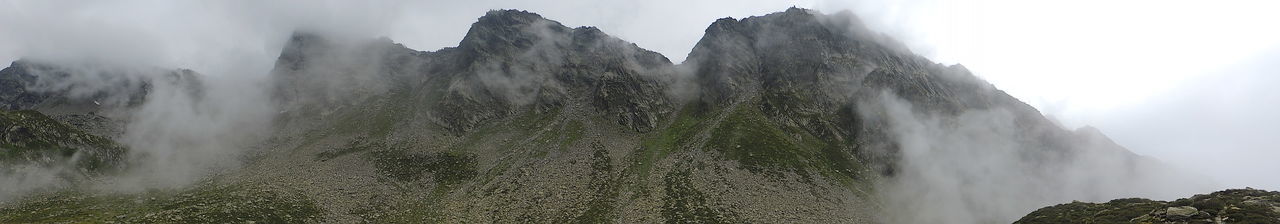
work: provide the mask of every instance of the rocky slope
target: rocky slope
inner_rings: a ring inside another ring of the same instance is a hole
[[[132,110],[144,102],[156,82],[163,82],[180,85],[192,92],[200,92],[198,74],[189,70],[176,70],[134,71],[123,69],[106,69],[99,67],[80,65],[63,65],[54,63],[28,60],[19,60],[0,71],[0,109],[9,110],[34,110],[93,134],[108,137],[117,137],[123,132],[124,124]]]
[[[1042,208],[1031,213],[1016,222],[1028,224],[1035,223],[1280,223],[1280,192],[1251,189],[1234,189],[1197,195],[1172,201],[1160,201],[1137,198],[1118,199],[1103,203],[1074,202]]]
[[[717,19],[681,65],[592,27],[570,28],[527,11],[492,10],[475,22],[458,46],[428,52],[410,49],[386,39],[344,40],[300,31],[292,36],[281,52],[273,73],[272,99],[280,111],[272,124],[274,134],[243,165],[190,188],[144,195],[55,194],[1,207],[0,221],[14,222],[104,219],[131,222],[231,221],[238,216],[262,221],[359,222],[612,222],[643,223],[658,222],[869,223],[882,221],[876,182],[899,174],[902,142],[896,141],[882,98],[900,98],[926,113],[950,117],[977,110],[999,110],[1011,113],[1018,140],[1034,146],[1024,150],[1027,160],[1059,160],[1100,144],[1124,159],[1138,158],[1098,134],[1071,132],[1052,124],[1034,109],[977,78],[961,66],[945,66],[928,61],[882,35],[867,30],[849,13],[825,14],[796,8],[746,19]],[[12,76],[1,80],[0,97],[8,108],[40,108],[46,96],[12,86],[31,86],[32,77]],[[15,74],[23,65],[16,62],[5,74]],[[255,200],[252,195],[265,195],[271,202]],[[193,206],[213,206],[215,210],[189,209]],[[126,200],[128,206],[109,206]]]
[[[79,173],[98,173],[107,171],[117,166],[121,161],[124,153],[124,149],[111,140],[106,138],[90,134],[64,124],[36,111],[0,111],[0,159],[0,165],[5,168],[16,168],[24,165],[55,166],[69,164]],[[12,172],[10,169],[1,172]]]

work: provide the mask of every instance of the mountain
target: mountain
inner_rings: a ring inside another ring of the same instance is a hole
[[[6,168],[19,168],[23,165],[38,165],[51,166],[69,163],[79,172],[103,172],[115,167],[122,159],[124,149],[109,139],[86,133],[78,129],[70,127],[45,115],[35,111],[24,110],[22,111],[0,111],[0,148],[4,149],[0,154],[0,163]],[[2,172],[13,172],[11,169]]]
[[[271,73],[270,98],[276,109],[270,134],[238,169],[228,170],[188,188],[167,192],[129,195],[86,195],[72,191],[38,197],[0,208],[1,223],[104,219],[131,222],[230,222],[245,220],[297,222],[635,222],[706,223],[738,222],[865,223],[903,221],[882,216],[895,215],[917,204],[899,206],[881,192],[930,186],[928,182],[883,183],[918,176],[919,139],[912,128],[938,125],[940,130],[923,134],[969,133],[967,123],[987,124],[973,113],[1001,115],[990,120],[1006,129],[977,129],[983,143],[1000,142],[1019,163],[1010,168],[1035,175],[1024,179],[1056,184],[1065,169],[1097,158],[1084,155],[1105,155],[1106,173],[1090,181],[1112,181],[1137,176],[1148,159],[1129,152],[1093,129],[1065,130],[1042,116],[1038,111],[978,78],[962,66],[935,64],[887,37],[867,29],[849,12],[826,14],[794,7],[785,11],[741,19],[725,18],[714,21],[683,63],[675,64],[664,56],[590,27],[571,28],[528,11],[494,10],[477,19],[458,46],[429,51],[414,50],[386,39],[350,40],[304,31],[295,32],[284,46]],[[26,91],[36,81],[29,75],[0,76],[2,104],[12,108],[54,108],[46,93]],[[4,74],[18,74],[26,64],[14,63]],[[1063,194],[1036,200],[1052,201],[1074,196]],[[981,153],[989,145],[963,146]],[[1001,213],[991,221],[1018,218]],[[1081,191],[1096,190],[1099,186],[1083,186]],[[133,96],[130,92],[106,95]]]
[[[179,84],[192,93],[200,91],[198,74],[193,71],[184,69],[172,70],[155,69],[144,71],[124,69],[99,68],[94,66],[60,64],[34,60],[19,60],[0,71],[0,109],[9,110],[31,110],[46,114],[58,120],[96,135],[115,137],[122,133],[125,121],[133,110],[145,101],[156,82]]]

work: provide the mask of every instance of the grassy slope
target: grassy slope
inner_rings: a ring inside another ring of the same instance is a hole
[[[661,216],[668,221],[741,222],[733,211],[721,210],[709,206],[709,197],[691,184],[688,170],[655,170],[654,164],[681,150],[704,150],[718,153],[747,170],[766,175],[791,172],[810,178],[815,174],[843,183],[858,181],[851,171],[860,169],[861,164],[838,150],[838,145],[821,140],[802,130],[784,127],[771,122],[755,107],[745,103],[740,107],[713,109],[704,104],[690,104],[670,116],[655,131],[640,134],[641,144],[623,158],[622,167],[616,167],[607,150],[596,147],[576,148],[570,146],[584,140],[589,129],[580,118],[565,118],[556,110],[539,113],[526,112],[482,126],[460,137],[459,142],[431,153],[409,151],[381,140],[412,112],[412,108],[393,106],[365,109],[340,115],[330,127],[306,134],[306,138],[322,138],[333,135],[358,134],[364,137],[336,149],[315,153],[314,159],[323,161],[346,156],[358,156],[372,162],[389,183],[407,187],[401,198],[415,200],[392,200],[383,205],[355,212],[367,220],[383,222],[442,221],[447,214],[442,214],[439,202],[468,183],[489,183],[509,169],[511,161],[500,160],[493,164],[482,164],[471,151],[483,142],[502,136],[518,140],[500,144],[499,148],[512,148],[516,144],[527,144],[526,148],[539,149],[530,157],[513,159],[545,159],[551,151],[591,150],[591,160],[590,191],[582,193],[592,195],[580,211],[565,213],[559,222],[598,223],[617,219],[619,202],[650,196],[652,191],[661,190]],[[0,221],[116,220],[127,221],[148,221],[137,217],[149,214],[173,214],[175,219],[197,221],[222,221],[225,216],[242,216],[262,220],[275,220],[283,217],[317,217],[320,212],[306,198],[284,200],[301,196],[246,196],[238,186],[226,189],[198,187],[178,193],[160,193],[160,200],[138,200],[158,194],[126,195],[87,195],[70,193],[6,208],[14,214],[32,214],[1,217]],[[205,199],[204,205],[227,210],[210,214],[190,210],[184,202]],[[264,206],[293,208],[289,211],[252,213]],[[646,182],[655,171],[662,176],[660,183]],[[269,198],[265,202],[251,199],[257,197]],[[632,192],[631,197],[624,198],[622,192]],[[428,185],[409,184],[426,181]],[[610,123],[604,119],[593,123]],[[470,189],[480,193],[486,189]],[[308,218],[299,221],[318,221]]]

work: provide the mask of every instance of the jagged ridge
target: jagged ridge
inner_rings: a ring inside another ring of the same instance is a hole
[[[527,11],[495,10],[478,19],[458,46],[429,52],[413,50],[386,39],[353,42],[300,32],[292,36],[276,62],[274,98],[282,110],[275,121],[276,135],[264,148],[272,149],[241,170],[219,178],[231,183],[276,183],[312,196],[328,222],[572,222],[875,222],[872,181],[894,175],[897,146],[867,100],[891,93],[933,113],[956,114],[971,110],[1002,109],[1012,112],[1028,140],[1061,154],[1077,150],[1080,136],[1051,124],[1034,109],[975,77],[962,66],[942,66],[913,54],[882,35],[870,32],[847,12],[829,15],[796,8],[755,18],[716,20],[682,65],[591,27],[570,28]]]

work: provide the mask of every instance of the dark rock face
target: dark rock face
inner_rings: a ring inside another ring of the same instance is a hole
[[[340,46],[314,35],[301,33],[294,36],[280,57],[276,74],[306,74],[297,76],[283,75],[277,83],[286,91],[307,89],[328,94],[348,95],[353,93],[332,93],[334,87],[307,82],[320,77],[301,77],[316,74],[306,69],[311,60],[338,60],[347,58],[325,58],[333,55],[352,53],[342,52],[345,47],[373,58],[367,63],[354,63],[350,65],[330,65],[343,72],[334,76],[361,78],[340,84],[336,89],[366,86],[374,93],[390,91],[403,94],[419,104],[441,109],[429,109],[423,116],[459,134],[485,122],[529,110],[539,113],[549,113],[571,102],[588,104],[613,116],[617,122],[642,132],[652,129],[658,116],[671,112],[671,103],[664,94],[665,83],[660,79],[674,72],[668,59],[659,54],[606,35],[592,27],[569,28],[535,14],[522,11],[492,11],[475,23],[459,46],[434,52],[420,52],[387,42],[359,43],[357,47]],[[294,98],[285,97],[284,101],[297,102]],[[361,91],[357,88],[338,92]]]
[[[129,107],[141,104],[150,88],[148,81],[137,80],[132,76],[110,72],[82,70],[45,63],[23,60],[12,62],[10,67],[0,71],[0,85],[5,85],[0,102],[8,110],[35,109],[57,114],[68,113],[81,114],[96,111],[104,107]],[[191,71],[177,71],[172,76],[190,76]]]
[[[203,91],[199,74],[185,69],[162,71],[139,71],[117,70],[97,68],[89,69],[28,60],[20,60],[14,62],[8,67],[0,71],[0,109],[9,110],[34,110],[93,134],[103,136],[116,136],[122,133],[123,123],[129,111],[136,108],[146,101],[155,84],[162,82],[168,85],[173,85],[194,96],[202,97]]]
[[[1134,198],[1113,200],[1105,203],[1095,203],[1075,202],[1042,208],[1031,213],[1016,222],[1025,224],[1040,223],[1275,223],[1280,222],[1280,192],[1251,189],[1232,189],[1170,201],[1158,201]]]
[[[116,168],[122,160],[124,149],[109,139],[87,133],[64,124],[36,111],[8,111],[0,110],[0,168],[6,169],[20,165],[55,165],[68,161],[81,171],[88,172],[99,172]]]
[[[29,64],[21,61],[15,61],[8,67],[0,71],[0,107],[7,110],[29,109],[44,101],[49,96],[28,89],[28,87],[35,85],[37,77],[28,73]]]

